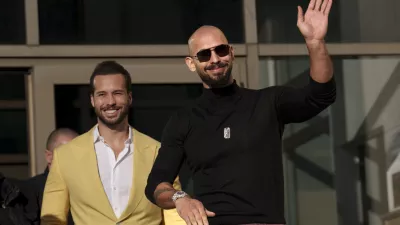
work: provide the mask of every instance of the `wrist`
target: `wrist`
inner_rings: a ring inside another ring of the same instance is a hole
[[[171,196],[171,200],[176,204],[176,202],[180,200],[181,199],[186,199],[190,198],[188,194],[186,192],[182,191],[177,191]]]
[[[177,199],[174,203],[176,208],[179,204],[180,204],[186,201],[191,199],[191,197],[187,195],[187,196]]]
[[[305,39],[306,44],[308,49],[313,49],[318,48],[325,45],[325,40],[321,39]]]

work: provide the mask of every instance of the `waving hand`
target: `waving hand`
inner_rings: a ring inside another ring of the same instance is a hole
[[[311,0],[309,4],[308,9],[304,15],[302,8],[298,5],[298,18],[297,25],[300,31],[304,37],[307,41],[316,41],[323,40],[327,32],[328,26],[328,18],[332,3],[333,0]]]

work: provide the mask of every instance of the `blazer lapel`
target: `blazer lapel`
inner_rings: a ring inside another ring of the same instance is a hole
[[[94,146],[94,139],[93,135],[94,127],[90,131],[85,134],[86,136],[80,144],[82,154],[81,159],[84,166],[86,172],[82,173],[85,174],[85,179],[87,180],[87,184],[90,185],[90,188],[93,193],[93,203],[100,212],[116,222],[117,219],[113,211],[103,187],[98,170],[97,158]]]
[[[155,151],[151,151],[149,148],[156,146],[150,146],[147,142],[146,144],[145,136],[136,130],[132,128],[133,142],[133,173],[132,186],[130,191],[130,195],[128,204],[126,208],[119,219],[120,222],[125,219],[132,214],[139,204],[144,197],[144,193],[147,182],[147,178],[150,171],[152,167],[155,155]]]

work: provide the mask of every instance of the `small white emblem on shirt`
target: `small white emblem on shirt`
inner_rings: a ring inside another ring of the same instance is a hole
[[[224,137],[225,139],[229,139],[230,137],[230,129],[231,128],[228,127],[224,128]]]

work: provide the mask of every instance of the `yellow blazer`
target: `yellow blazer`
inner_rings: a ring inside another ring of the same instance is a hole
[[[186,224],[180,217],[175,209],[167,210],[163,210],[153,204],[146,198],[144,194],[147,178],[154,162],[160,146],[159,142],[132,128],[133,141],[134,145],[133,154],[134,161],[133,165],[133,178],[126,179],[133,179],[133,184],[130,193],[130,198],[127,207],[120,218],[116,218],[102,185],[98,171],[97,161],[94,146],[93,127],[90,131],[76,138],[67,144],[63,145],[54,151],[52,164],[45,187],[43,198],[43,203],[41,213],[41,225],[60,224],[66,224],[68,210],[70,209],[76,225],[114,225],[118,224],[122,225],[126,224],[137,225],[161,225],[159,224],[171,225]],[[177,189],[181,189],[178,178],[173,185]]]

